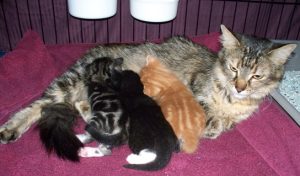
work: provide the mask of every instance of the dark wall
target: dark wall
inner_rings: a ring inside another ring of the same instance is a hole
[[[170,22],[159,24],[144,23],[132,18],[129,12],[129,0],[118,0],[118,9],[117,13],[114,17],[103,20],[83,20],[77,19],[69,15],[67,11],[67,0],[0,0],[0,50],[7,51],[13,49],[24,33],[30,29],[39,33],[46,44],[85,43],[109,43],[139,41],[151,40],[176,35],[183,35],[192,36],[204,34],[211,32],[218,32],[220,24],[224,24],[229,28],[236,32],[250,34],[275,39],[286,39],[299,40],[300,36],[299,32],[300,22],[300,2],[297,0],[255,0],[251,1],[211,0],[180,0],[177,18]]]

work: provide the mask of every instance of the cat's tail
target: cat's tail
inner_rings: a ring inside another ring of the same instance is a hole
[[[128,164],[123,166],[126,168],[137,170],[152,171],[154,171],[159,170],[165,167],[169,162],[172,156],[173,151],[177,150],[178,146],[161,144],[162,145],[157,146],[155,150],[152,152],[153,151],[148,151],[146,152],[151,152],[153,156],[153,153],[156,155],[156,156],[154,160],[148,163],[144,164]],[[141,152],[140,151],[139,157],[143,157],[143,154],[141,156]],[[133,155],[131,156],[136,157],[138,156],[133,154]],[[126,160],[130,162],[128,158]],[[147,156],[144,155],[146,158]],[[151,153],[150,156],[151,158]],[[178,145],[177,143],[176,145]]]
[[[77,117],[77,115],[72,108],[66,104],[60,103],[56,103],[58,104],[53,104],[46,106],[42,108],[42,117],[39,122],[38,127],[40,131],[40,138],[46,149],[49,154],[54,151],[58,157],[76,162],[80,160],[78,155],[79,149],[84,146],[81,141],[77,138],[73,130],[73,125]]]

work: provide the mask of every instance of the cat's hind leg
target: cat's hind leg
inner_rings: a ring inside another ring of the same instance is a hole
[[[46,98],[42,98],[33,102],[32,104],[16,113],[4,124],[0,127],[0,143],[5,144],[9,142],[12,142],[16,140],[25,132],[30,128],[30,126],[41,118],[41,109],[43,106],[52,102],[52,100]]]
[[[75,102],[75,107],[79,112],[85,122],[87,122],[92,118],[92,114],[90,105],[88,101],[86,100],[81,101]]]

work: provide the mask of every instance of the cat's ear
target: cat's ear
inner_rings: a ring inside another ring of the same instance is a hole
[[[221,25],[221,30],[222,34],[221,38],[221,42],[224,48],[229,49],[234,49],[240,46],[240,43],[236,37],[223,25]]]
[[[297,46],[296,44],[287,44],[285,45],[284,45],[269,52],[271,60],[276,64],[279,65],[284,65],[288,58]]]
[[[154,56],[148,55],[146,59],[146,63],[147,67],[150,63],[156,62],[155,61],[156,58],[152,57]]]

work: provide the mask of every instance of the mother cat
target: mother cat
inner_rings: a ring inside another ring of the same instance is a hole
[[[124,57],[124,62],[123,69],[128,69],[138,72],[144,66],[147,55],[152,55],[158,58],[182,80],[193,92],[199,103],[203,105],[207,115],[207,123],[205,133],[205,137],[215,138],[225,131],[231,128],[237,123],[248,118],[258,107],[263,98],[273,89],[277,87],[283,75],[284,64],[289,56],[296,47],[295,43],[285,45],[275,44],[268,40],[256,38],[238,34],[231,33],[225,26],[221,25],[221,29],[222,33],[221,38],[222,48],[218,55],[211,52],[203,46],[196,44],[185,38],[181,37],[174,37],[161,44],[148,43],[139,45],[121,45],[99,46],[92,49],[63,75],[55,79],[40,99],[33,102],[32,104],[13,115],[7,122],[0,127],[0,139],[1,143],[6,143],[17,140],[32,124],[40,119],[41,107],[51,103],[65,102],[74,105],[75,102],[82,100],[87,99],[87,93],[85,85],[85,66],[90,63],[96,58],[106,56],[115,58]]]

